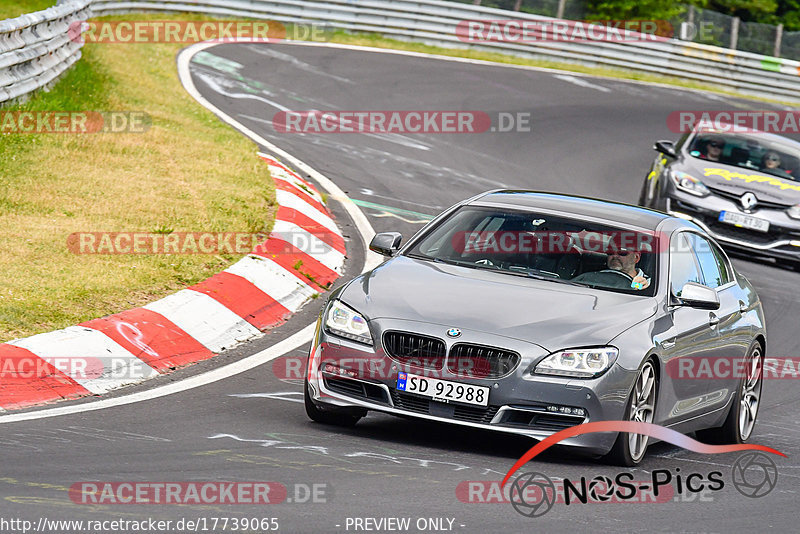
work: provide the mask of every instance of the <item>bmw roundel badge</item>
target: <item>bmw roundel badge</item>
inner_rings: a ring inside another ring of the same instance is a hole
[[[452,328],[447,331],[447,335],[452,338],[459,337],[461,334],[461,330],[457,328]]]

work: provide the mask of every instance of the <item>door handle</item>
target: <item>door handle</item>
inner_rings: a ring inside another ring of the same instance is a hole
[[[709,313],[709,324],[712,328],[716,327],[719,323],[720,321],[719,317],[715,314],[713,313]]]
[[[748,307],[746,303],[740,300],[739,303],[739,311],[741,314],[745,314],[748,310]]]

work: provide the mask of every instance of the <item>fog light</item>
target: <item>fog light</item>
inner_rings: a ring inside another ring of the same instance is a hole
[[[351,378],[357,378],[357,372],[348,369],[344,369],[328,363],[324,367],[324,372],[335,375],[341,376],[345,376]]]
[[[578,416],[585,417],[586,412],[583,408],[573,407],[554,405],[550,405],[546,408],[548,412],[564,414],[565,415],[573,415]]]

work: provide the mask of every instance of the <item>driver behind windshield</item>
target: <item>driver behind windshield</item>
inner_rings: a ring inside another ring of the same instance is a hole
[[[768,150],[762,158],[760,170],[763,172],[767,172],[772,174],[776,174],[783,177],[786,174],[790,174],[790,171],[781,167],[781,156],[773,150]]]
[[[700,155],[701,158],[711,161],[719,162],[721,159],[722,153],[725,146],[725,141],[719,137],[713,137],[706,140],[705,153]]]
[[[629,288],[641,290],[650,286],[650,277],[636,266],[642,257],[640,252],[622,248],[617,251],[609,252],[607,256],[607,268],[600,271],[584,273],[574,278],[573,282],[582,282],[624,288]]]

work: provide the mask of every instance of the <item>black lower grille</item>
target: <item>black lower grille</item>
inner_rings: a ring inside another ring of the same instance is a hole
[[[391,393],[393,402],[396,408],[418,413],[428,414],[430,402],[428,399],[392,390]]]
[[[735,226],[719,222],[709,222],[709,229],[715,234],[721,236],[750,242],[763,245],[769,244],[783,237],[772,233],[761,232],[744,228],[739,228]]]
[[[326,387],[333,391],[364,397],[367,397],[362,383],[337,377],[328,377],[324,377]]]
[[[443,366],[446,350],[444,341],[436,338],[411,333],[392,331],[387,331],[383,337],[383,345],[386,352],[390,357],[403,364],[425,369],[441,370]]]
[[[330,376],[323,373],[323,377],[326,388],[335,392],[351,396],[359,397],[388,404],[388,400],[385,389],[380,386],[360,381],[337,376]]]
[[[572,427],[577,425],[583,423],[585,419],[581,417],[569,416],[553,413],[546,413],[517,409],[510,409],[503,413],[502,417],[498,423],[509,426],[524,427],[536,430],[551,431],[557,431]]]
[[[453,418],[460,420],[477,423],[485,424],[489,424],[497,412],[499,407],[495,406],[481,407],[471,407],[457,406],[455,408]]]
[[[486,407],[449,404],[432,401],[426,398],[392,390],[391,395],[396,408],[416,413],[425,414],[449,418],[462,421],[484,424],[489,424],[492,420],[499,409],[499,406],[490,406]]]
[[[521,359],[520,355],[511,351],[487,346],[468,344],[457,344],[451,348],[447,363],[448,370],[458,376],[474,378],[497,378],[507,375],[515,370]]]
[[[548,430],[561,430],[575,426],[583,422],[582,420],[578,420],[574,418],[567,418],[562,416],[552,415],[541,415],[535,419],[535,420],[531,426],[537,429]]]

